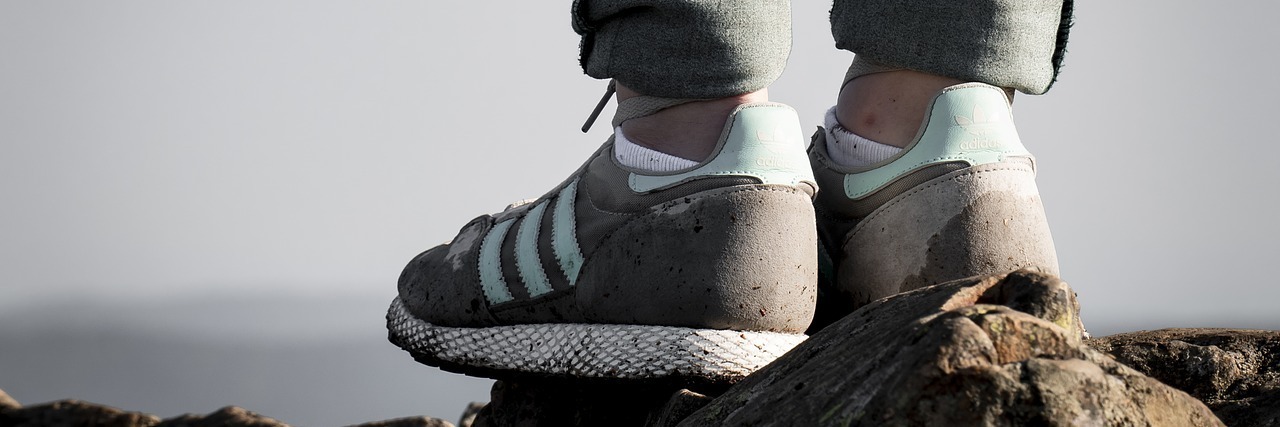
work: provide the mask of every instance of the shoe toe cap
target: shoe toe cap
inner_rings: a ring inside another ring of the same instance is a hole
[[[492,224],[492,217],[482,216],[468,223],[450,243],[442,244],[422,252],[408,263],[398,280],[399,297],[413,315],[429,323],[441,326],[464,327],[488,326],[496,323],[491,317],[479,284],[477,261],[481,238]]]

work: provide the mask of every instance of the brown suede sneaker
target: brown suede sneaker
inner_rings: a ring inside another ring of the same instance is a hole
[[[824,254],[823,293],[818,323],[828,323],[866,303],[904,291],[976,275],[999,273],[1031,266],[1051,275],[1059,274],[1056,253],[1035,181],[1035,162],[1018,137],[1004,90],[978,82],[947,87],[937,95],[915,140],[895,156],[864,168],[844,168],[829,159],[825,134],[819,130],[809,152],[816,179],[822,189],[816,200],[818,228]]]
[[[399,293],[387,315],[390,340],[424,363],[463,373],[501,378],[523,375],[610,379],[675,379],[699,382],[732,382],[750,373],[803,341],[815,308],[817,259],[812,198],[816,190],[795,111],[779,103],[740,106],[730,117],[713,156],[691,169],[658,175],[629,169],[614,161],[612,137],[574,175],[542,197],[470,221],[451,242],[428,250],[411,261],[400,278]]]

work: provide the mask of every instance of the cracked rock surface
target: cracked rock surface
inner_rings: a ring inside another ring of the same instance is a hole
[[[679,426],[730,425],[904,425],[1001,426],[1046,425],[1212,426],[1223,425],[1206,406],[1189,395],[1123,365],[1083,343],[1075,296],[1065,282],[1024,269],[1010,274],[960,280],[917,290],[874,302],[825,329],[782,358],[744,380],[684,420]],[[779,416],[779,408],[786,408],[787,416]]]
[[[1092,347],[1109,354],[1122,363],[1201,399],[1228,425],[1268,427],[1280,427],[1280,332],[1274,331],[1227,329],[1164,329],[1119,334],[1088,341]]]

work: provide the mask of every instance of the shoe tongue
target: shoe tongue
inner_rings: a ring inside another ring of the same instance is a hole
[[[616,128],[626,121],[651,115],[664,109],[692,102],[702,101],[698,99],[678,98],[668,98],[642,95],[626,99],[619,103],[617,110],[612,121],[612,125]]]
[[[616,128],[626,121],[636,118],[644,117],[655,113],[661,110],[686,103],[703,100],[702,99],[670,98],[640,95],[620,102],[617,110],[612,121],[612,127]],[[591,113],[581,129],[583,133],[588,132],[608,102],[616,92],[616,81],[610,81],[605,93]]]

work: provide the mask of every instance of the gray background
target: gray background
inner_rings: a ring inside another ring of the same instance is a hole
[[[569,28],[568,2],[244,1],[102,1],[3,0],[0,7],[0,387],[26,404],[73,397],[171,416],[236,403],[298,425],[330,425],[419,414],[455,419],[466,401],[487,400],[488,382],[423,367],[386,342],[381,317],[403,263],[421,250],[447,239],[468,219],[546,191],[576,167],[607,135],[607,125],[583,135],[576,130],[606,86],[577,69],[577,38]],[[1015,112],[1023,138],[1040,159],[1040,184],[1058,246],[1064,276],[1079,292],[1086,322],[1096,334],[1171,326],[1218,326],[1280,329],[1276,288],[1266,273],[1277,257],[1276,187],[1275,99],[1280,93],[1272,44],[1280,38],[1275,2],[1143,2],[1081,2],[1064,74],[1049,96],[1018,96]],[[774,100],[794,105],[810,129],[833,101],[850,54],[832,49],[824,2],[804,0],[795,3],[795,47],[787,74],[771,89]]]

